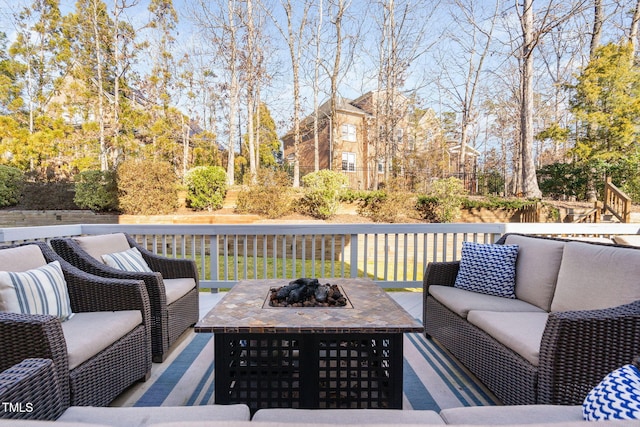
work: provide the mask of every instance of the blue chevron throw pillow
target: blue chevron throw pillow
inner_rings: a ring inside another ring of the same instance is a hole
[[[515,284],[516,262],[519,246],[514,245],[482,244],[471,242],[463,242],[462,253],[459,269],[454,286],[466,290],[508,298],[515,298]]]
[[[583,417],[588,421],[610,420],[615,419],[631,420],[640,419],[640,369],[633,365],[626,365],[607,375],[586,397],[583,403]]]

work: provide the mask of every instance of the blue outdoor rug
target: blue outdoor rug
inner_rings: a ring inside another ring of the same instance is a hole
[[[436,342],[426,339],[421,333],[405,334],[404,343],[404,385],[403,410],[439,410],[451,407],[489,405],[497,404],[495,398],[470,374]],[[161,364],[154,364],[154,371],[150,380],[135,386],[116,402],[116,406],[184,406],[213,404],[215,387],[213,355],[213,334],[197,334],[190,332],[174,350],[168,360]]]

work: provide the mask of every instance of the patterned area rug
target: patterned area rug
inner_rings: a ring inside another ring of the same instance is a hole
[[[404,334],[404,385],[403,410],[439,410],[451,407],[489,405],[497,404],[495,397],[486,389],[435,341],[426,339],[422,334]],[[136,386],[115,404],[119,406],[184,406],[213,404],[215,385],[213,355],[213,334],[197,334],[190,332],[173,352],[169,359],[159,365],[153,365],[156,371],[150,380]]]

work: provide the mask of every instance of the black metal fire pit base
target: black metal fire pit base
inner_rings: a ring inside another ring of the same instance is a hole
[[[403,352],[403,333],[290,334],[227,333],[215,333],[215,403],[220,404],[246,403],[253,412],[262,408],[402,408]]]

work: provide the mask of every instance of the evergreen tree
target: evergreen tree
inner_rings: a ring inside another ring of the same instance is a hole
[[[632,50],[630,43],[618,44],[609,43],[596,49],[594,56],[578,77],[577,83],[573,88],[575,93],[572,99],[572,110],[581,125],[581,131],[576,137],[575,153],[579,159],[585,161],[593,159],[611,160],[625,157],[638,143],[638,125],[640,121],[640,71],[631,61]]]

